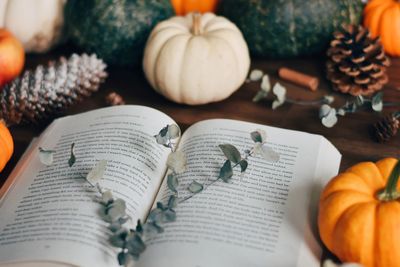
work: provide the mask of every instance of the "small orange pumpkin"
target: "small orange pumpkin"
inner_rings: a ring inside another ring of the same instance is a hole
[[[217,7],[218,1],[219,0],[171,0],[172,5],[174,8],[176,15],[182,16],[187,14],[191,12],[197,12],[202,13],[211,12],[215,12]]]
[[[400,188],[397,184],[400,172],[400,161],[393,158],[385,158],[375,163],[369,162],[360,163],[350,168],[332,179],[323,190],[319,203],[318,226],[321,239],[328,249],[344,262],[357,262],[366,267],[400,267],[400,251],[398,247],[400,236],[400,204],[399,200],[400,194]]]
[[[0,172],[3,170],[6,164],[9,160],[10,159],[12,154],[13,154],[14,146],[13,139],[10,133],[3,120],[0,119]]]
[[[364,10],[364,26],[370,29],[372,37],[380,36],[382,45],[383,45],[384,49],[389,55],[396,56],[400,56],[400,2],[397,0],[370,0]]]

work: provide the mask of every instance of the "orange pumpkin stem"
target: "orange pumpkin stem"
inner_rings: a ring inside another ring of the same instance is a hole
[[[193,16],[193,24],[192,33],[195,35],[200,35],[201,33],[201,14],[197,12],[194,12],[192,18]]]
[[[384,189],[377,194],[378,199],[382,201],[392,201],[397,199],[400,198],[400,193],[398,190],[397,192],[397,187],[398,181],[400,177],[400,160],[398,160],[398,161],[394,167],[388,179],[387,185],[386,185],[385,189]]]

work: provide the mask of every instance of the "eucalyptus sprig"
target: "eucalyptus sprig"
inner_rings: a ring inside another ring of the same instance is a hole
[[[334,126],[338,121],[338,116],[344,116],[350,113],[354,113],[359,110],[366,108],[376,112],[381,112],[385,106],[400,106],[400,102],[383,102],[383,93],[379,92],[370,97],[356,96],[352,100],[348,101],[342,106],[338,108],[335,108],[330,105],[335,101],[334,97],[330,95],[326,95],[319,99],[313,100],[303,100],[293,99],[286,96],[286,88],[276,82],[272,88],[273,100],[271,108],[274,110],[286,103],[301,105],[314,106],[312,105],[320,106],[319,115],[321,122],[325,127],[330,128]],[[253,98],[253,102],[258,102],[269,97],[269,94],[271,90],[271,84],[268,75],[259,70],[253,70],[250,75],[249,81],[257,81],[261,80],[260,89]]]
[[[274,110],[281,106],[285,103],[288,103],[300,105],[317,105],[330,104],[334,101],[334,97],[330,95],[323,96],[322,98],[315,100],[301,100],[290,98],[286,96],[287,91],[285,87],[278,82],[272,87],[273,100],[271,108]],[[260,89],[257,93],[253,98],[253,102],[258,102],[269,97],[269,94],[271,90],[271,86],[269,78],[267,74],[263,74],[261,81]]]
[[[149,213],[147,219],[143,224],[139,219],[134,228],[128,227],[126,223],[131,221],[131,217],[126,213],[126,204],[123,199],[114,197],[111,190],[105,189],[101,186],[101,180],[105,173],[107,165],[107,161],[103,160],[98,161],[92,169],[85,175],[80,175],[78,178],[82,179],[91,187],[96,190],[96,195],[95,199],[100,205],[99,215],[108,225],[110,232],[110,244],[120,249],[117,255],[118,263],[126,267],[133,265],[133,262],[139,258],[146,248],[146,242],[156,234],[164,232],[163,224],[175,221],[177,217],[175,210],[178,204],[188,200],[218,181],[222,181],[226,183],[231,182],[234,172],[234,168],[240,167],[241,173],[245,172],[248,166],[248,161],[250,157],[260,155],[267,161],[275,162],[279,160],[279,154],[266,145],[267,136],[264,130],[256,130],[249,135],[255,144],[249,149],[244,150],[243,157],[236,147],[230,144],[222,144],[218,146],[226,158],[223,165],[220,169],[218,177],[209,183],[202,184],[194,180],[187,188],[192,194],[185,198],[179,198],[178,186],[179,182],[177,175],[185,172],[187,163],[186,156],[183,151],[176,151],[176,144],[175,139],[180,137],[181,131],[177,125],[173,124],[163,127],[158,134],[154,136],[157,143],[171,150],[167,160],[167,184],[172,194],[168,197],[167,203],[157,202],[155,207]],[[47,165],[52,165],[54,150],[47,150],[39,147],[39,155],[41,162]],[[70,156],[68,160],[68,166],[72,168],[75,165],[77,158],[74,151],[75,143],[72,143],[70,149]]]

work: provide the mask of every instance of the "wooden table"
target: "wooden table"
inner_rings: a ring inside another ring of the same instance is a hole
[[[400,157],[400,134],[385,144],[376,143],[371,137],[370,126],[380,118],[381,114],[364,111],[341,117],[337,125],[330,129],[323,127],[318,117],[319,108],[315,106],[302,106],[290,104],[286,104],[274,111],[271,108],[271,101],[265,101],[258,103],[253,103],[252,98],[259,88],[259,83],[246,83],[235,93],[229,98],[221,102],[199,106],[188,106],[172,103],[156,93],[147,83],[141,69],[127,69],[109,67],[109,77],[96,94],[66,111],[66,114],[73,114],[106,106],[105,97],[109,92],[114,91],[122,95],[128,104],[146,105],[160,110],[171,116],[184,129],[198,121],[213,118],[227,118],[247,121],[323,135],[333,143],[343,155],[341,169],[342,170],[360,161],[375,161],[384,157]],[[277,81],[277,69],[282,66],[290,67],[320,77],[321,83],[319,90],[315,92],[278,80],[288,88],[288,97],[306,100],[317,99],[327,94],[333,94],[335,98],[334,106],[341,106],[349,96],[332,92],[329,88],[329,84],[324,78],[324,56],[312,58],[281,60],[253,59],[252,69],[258,68],[269,74],[272,82]],[[15,151],[13,157],[0,175],[0,185],[1,187],[34,136],[38,136],[51,121],[51,120],[35,125],[29,125],[10,127],[15,143]],[[400,102],[400,86],[400,59],[393,59],[389,71],[390,81],[384,90],[384,100]],[[43,64],[62,55],[69,55],[71,48],[64,47],[45,55],[27,55],[26,68],[32,68],[39,64]],[[385,109],[384,114],[399,110],[400,106]]]

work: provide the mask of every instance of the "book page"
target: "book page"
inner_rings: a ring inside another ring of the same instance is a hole
[[[268,145],[281,155],[278,163],[272,163],[258,157],[250,157],[248,169],[242,174],[237,166],[231,183],[217,182],[189,200],[179,204],[176,209],[178,221],[164,224],[165,232],[153,237],[137,265],[141,267],[161,266],[168,262],[168,266],[183,267],[211,267],[271,266],[275,267],[302,266],[319,266],[319,247],[315,245],[315,236],[310,235],[310,200],[315,188],[320,186],[320,179],[335,175],[339,169],[340,153],[321,136],[230,120],[210,120],[198,123],[189,128],[182,137],[179,148],[187,154],[188,168],[184,174],[178,176],[180,181],[179,190],[179,199],[185,198],[188,194],[187,187],[194,180],[206,184],[216,179],[225,160],[223,153],[218,148],[219,144],[229,143],[235,145],[241,152],[252,147],[254,143],[250,138],[250,133],[258,128],[266,130],[268,137]],[[170,193],[164,184],[158,196],[159,201],[165,201]]]
[[[138,218],[143,220],[152,204],[165,172],[166,159],[170,151],[156,143],[153,136],[168,124],[174,123],[172,119],[160,112],[150,108],[138,106],[121,106],[102,109],[59,119],[52,123],[37,141],[22,163],[14,171],[10,178],[13,184],[0,202],[0,263],[43,261],[62,262],[79,266],[118,266],[114,249],[108,245],[109,231],[98,213],[101,206],[94,201],[97,192],[83,179],[99,160],[107,160],[107,165],[103,180],[100,183],[103,188],[112,190],[114,197],[124,199],[127,204],[127,212],[131,217],[134,224]],[[39,161],[39,148],[55,150],[53,164],[48,167]],[[70,148],[72,143],[75,143],[76,164],[69,168]]]

